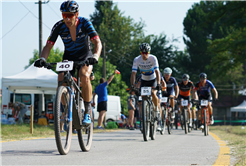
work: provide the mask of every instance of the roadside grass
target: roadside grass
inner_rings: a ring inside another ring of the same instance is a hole
[[[15,140],[16,141],[34,138],[40,138],[53,137],[55,136],[54,131],[54,124],[52,123],[47,126],[47,127],[35,124],[33,124],[33,134],[30,133],[30,124],[24,124],[20,125],[16,124],[10,125],[5,125],[1,124],[1,141],[11,141]],[[101,130],[93,129],[93,133],[106,132],[112,132],[120,129],[109,129]],[[95,122],[94,126],[97,126],[97,122]],[[65,136],[65,133],[64,134]]]
[[[236,162],[235,163],[231,163],[235,166],[245,166],[246,164],[246,126],[243,130],[242,127],[243,126],[231,126],[225,125],[227,126],[211,126],[210,125],[209,130],[221,138],[219,139],[226,141],[231,150],[231,155],[235,157],[236,158]]]

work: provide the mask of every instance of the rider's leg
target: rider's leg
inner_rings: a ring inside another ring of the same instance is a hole
[[[158,98],[156,94],[157,90],[153,90],[153,88],[151,93],[153,104],[154,102],[155,110],[153,111],[157,111],[158,102]]]
[[[212,103],[210,102],[208,102],[208,108],[210,116],[210,118],[213,114],[213,112]]]
[[[87,65],[83,66],[82,66],[79,71],[79,76],[81,81],[82,89],[82,97],[84,101],[85,110],[85,114],[90,114],[91,106],[92,91],[92,87],[90,79],[90,75],[92,71],[92,65],[87,66]]]
[[[172,113],[173,114],[172,117],[173,119],[175,116],[174,108],[175,106],[175,102],[173,97],[175,96],[173,95],[171,95],[168,97],[173,99],[169,99],[170,105],[171,105]]]
[[[190,106],[188,106],[188,110],[189,118],[190,126],[192,126],[192,116],[190,108]]]

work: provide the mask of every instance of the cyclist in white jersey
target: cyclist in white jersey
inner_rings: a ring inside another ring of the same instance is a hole
[[[158,98],[156,94],[157,90],[161,90],[162,88],[161,84],[160,83],[161,79],[160,78],[159,66],[157,58],[154,55],[150,54],[151,47],[150,46],[148,43],[144,43],[140,45],[140,49],[141,55],[137,56],[134,60],[132,69],[131,80],[131,88],[134,88],[135,80],[138,67],[139,68],[142,75],[141,80],[141,86],[139,87],[153,87],[156,89],[152,89],[151,96],[152,96],[152,100],[155,106],[155,109],[153,110],[157,111],[158,99]]]

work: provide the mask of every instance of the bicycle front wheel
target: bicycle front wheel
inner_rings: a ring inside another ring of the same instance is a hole
[[[207,117],[208,119],[207,114],[207,109],[205,109],[203,110],[204,114],[204,136],[207,136],[208,134],[208,130]]]
[[[161,108],[162,110],[162,115],[163,113],[161,123],[161,129],[160,133],[162,136],[165,132],[166,122],[167,112],[165,108],[165,107],[162,106]]]
[[[148,141],[150,133],[149,131],[150,127],[150,107],[148,101],[146,99],[142,99],[142,119],[143,131],[143,135],[144,141]]]
[[[54,123],[55,135],[56,143],[58,150],[61,155],[66,155],[69,151],[71,145],[72,131],[72,123],[71,119],[69,122],[69,101],[72,96],[70,94],[67,88],[68,87],[60,86],[58,89],[56,96],[55,108],[54,115]],[[61,130],[61,129],[64,128],[63,131],[66,131],[62,133]],[[62,116],[62,121],[61,119]]]
[[[154,115],[154,111],[153,107],[151,107],[152,117],[151,116],[150,129],[150,136],[152,140],[155,140],[156,134],[157,124],[157,120],[155,120],[156,117]]]
[[[91,126],[86,127],[82,127],[82,129],[78,130],[77,129],[79,144],[82,151],[87,152],[90,150],[92,144],[93,130],[93,122],[94,124],[93,120],[90,125]],[[92,110],[91,112],[91,118],[92,116]]]
[[[185,133],[186,134],[188,133],[188,129],[187,120],[188,122],[187,115],[187,110],[185,109],[183,109],[184,125]]]

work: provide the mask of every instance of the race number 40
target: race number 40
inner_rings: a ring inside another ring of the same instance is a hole
[[[56,67],[56,71],[71,71],[73,68],[73,63],[75,62],[71,61],[66,61],[68,62],[61,62],[57,63]]]

